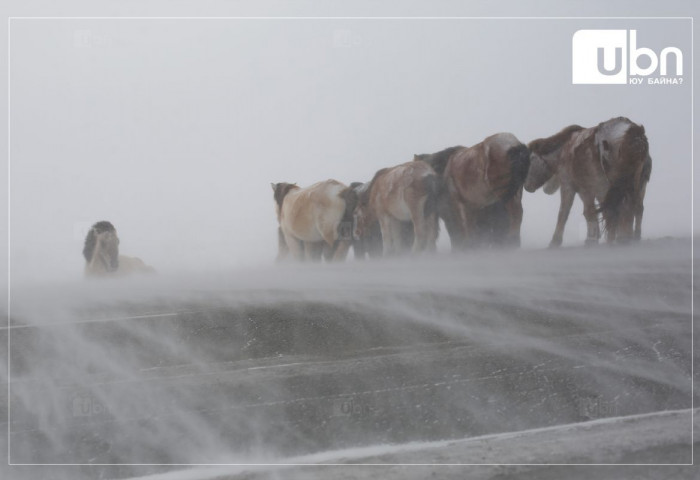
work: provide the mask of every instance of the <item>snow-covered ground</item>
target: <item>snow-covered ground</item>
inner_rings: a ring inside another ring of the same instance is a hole
[[[10,425],[3,420],[3,450],[9,445],[12,464],[91,464],[87,466],[11,467],[9,478],[120,478],[150,475],[168,479],[225,478],[381,478],[463,477],[467,467],[474,478],[562,478],[561,467],[519,466],[395,466],[253,467],[234,464],[322,463],[451,464],[689,463],[692,425],[691,241],[661,239],[626,248],[567,248],[559,250],[487,251],[411,259],[331,265],[284,265],[237,271],[70,284],[13,285],[11,324],[0,331],[0,349],[10,344],[11,395],[0,393],[3,419],[10,405]],[[647,478],[651,467],[609,467],[595,476]],[[576,467],[567,477],[590,478],[587,467]],[[677,479],[689,473],[688,467],[674,467]]]

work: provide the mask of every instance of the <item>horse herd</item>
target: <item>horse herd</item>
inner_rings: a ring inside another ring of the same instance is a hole
[[[525,145],[510,133],[497,133],[470,147],[456,146],[431,154],[415,155],[412,161],[377,171],[370,182],[354,182],[347,186],[335,180],[322,181],[305,188],[289,183],[272,183],[278,223],[278,259],[292,258],[298,260],[343,260],[352,246],[357,258],[397,255],[410,250],[414,253],[435,250],[440,218],[444,222],[454,252],[478,245],[497,246],[519,246],[523,214],[522,201],[523,189],[531,193],[542,187],[548,195],[560,190],[561,200],[556,227],[549,246],[561,246],[565,225],[576,193],[583,201],[587,230],[586,245],[597,244],[601,235],[600,216],[608,243],[622,243],[640,239],[645,191],[650,177],[652,163],[644,128],[625,117],[616,117],[589,128],[572,125],[549,137],[536,139]]]
[[[608,241],[622,243],[640,239],[644,195],[651,172],[651,159],[644,127],[621,116],[588,128],[572,125],[549,137],[536,139],[525,145],[511,133],[497,133],[470,147],[456,146],[431,154],[415,155],[412,161],[377,171],[370,182],[354,182],[347,186],[335,180],[326,180],[305,188],[289,183],[272,183],[278,223],[278,260],[290,257],[297,260],[344,260],[352,246],[357,258],[390,256],[409,251],[416,253],[435,251],[440,219],[444,222],[454,252],[475,246],[519,246],[523,213],[522,200],[523,190],[533,192],[542,187],[548,195],[561,190],[561,201],[556,228],[549,246],[561,246],[564,229],[575,195],[583,200],[587,229],[586,244],[596,244],[601,236],[599,215]],[[140,259],[120,254],[118,233],[109,221],[95,223],[87,234],[83,251],[86,276],[97,276],[155,272]]]

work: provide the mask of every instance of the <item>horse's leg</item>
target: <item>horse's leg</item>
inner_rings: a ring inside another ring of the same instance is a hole
[[[390,227],[392,231],[391,237],[393,244],[393,250],[395,254],[401,254],[411,249],[411,247],[415,242],[415,233],[414,238],[410,245],[406,245],[404,238],[405,237],[406,223],[394,218],[390,218]],[[408,231],[413,231],[413,228],[409,228]],[[413,226],[411,222],[411,227]]]
[[[285,259],[289,254],[289,250],[281,227],[278,227],[278,253],[276,261],[281,261]]]
[[[303,261],[304,257],[304,254],[302,242],[294,237],[288,232],[284,232],[285,241],[289,250],[293,258],[298,261]]]
[[[426,219],[424,213],[425,200],[423,199],[411,205],[411,217],[414,233],[414,237],[411,250],[414,254],[424,251],[427,240],[427,230]]]
[[[479,209],[473,207],[465,204],[460,204],[459,207],[464,239],[463,244],[465,248],[473,248],[478,247],[480,242],[478,221],[479,213]]]
[[[438,213],[434,211],[425,217],[426,232],[426,236],[425,251],[431,252],[431,253],[436,251],[436,244],[439,232],[439,219],[437,214]]]
[[[634,217],[634,233],[633,240],[637,241],[641,240],[641,227],[644,209],[642,202],[638,202],[636,206]]]
[[[441,197],[439,204],[440,215],[443,219],[450,238],[452,252],[456,252],[465,249],[466,238],[460,208],[460,202],[453,196],[457,194],[444,193]]]
[[[619,208],[618,210],[614,215],[610,215],[606,218],[604,214],[604,223],[605,227],[606,243],[611,244],[615,243],[617,236],[621,213]],[[606,196],[602,194],[598,196],[599,203],[602,203],[605,197]]]
[[[627,198],[623,201],[619,218],[619,229],[617,237],[617,241],[620,243],[628,243],[632,240],[633,236],[634,221],[636,213],[636,202],[631,198]]]
[[[321,242],[303,242],[305,260],[309,260],[315,262],[320,262],[323,251],[324,244]]]
[[[388,215],[384,215],[380,220],[380,224],[383,241],[383,252],[384,256],[391,256],[399,253],[402,247],[401,228],[401,223]]]
[[[452,198],[451,204],[454,212],[455,213],[453,226],[458,230],[458,239],[459,243],[457,245],[458,250],[464,250],[473,243],[473,237],[476,231],[475,215],[472,214],[476,212],[470,212],[466,205]],[[455,244],[453,241],[453,252],[455,249]]]
[[[506,245],[516,247],[520,247],[520,232],[523,218],[522,195],[522,187],[517,194],[506,203],[506,209],[508,216],[509,224],[509,228],[506,240]]]
[[[322,247],[322,258],[327,262],[332,262],[335,251],[335,243],[331,244],[329,244],[324,241],[322,243],[321,241]]]
[[[646,186],[645,182],[641,187],[635,202],[634,221],[634,233],[633,240],[637,241],[641,240],[641,227],[644,209],[643,201],[645,194]]]
[[[568,218],[573,202],[575,195],[575,191],[570,187],[562,185],[561,190],[561,200],[557,223],[553,237],[550,243],[550,247],[558,247],[562,244],[564,228]]]
[[[368,236],[364,240],[364,245],[369,257],[372,258],[378,258],[382,256],[383,250],[383,240],[381,232],[381,228],[378,221],[374,223],[370,229]]]
[[[597,245],[600,237],[600,231],[598,219],[598,214],[595,203],[595,195],[587,192],[578,192],[584,204],[584,211],[583,213],[587,223],[587,236],[585,242],[587,246]]]
[[[389,217],[382,216],[379,220],[380,227],[382,239],[383,251],[384,256],[392,254],[393,240],[393,234],[391,226]]]
[[[365,256],[367,252],[366,243],[366,238],[361,238],[359,239],[353,239],[352,244],[354,255],[355,260],[365,260]]]
[[[352,242],[349,240],[338,240],[336,243],[336,247],[332,259],[334,261],[343,261],[345,260]]]

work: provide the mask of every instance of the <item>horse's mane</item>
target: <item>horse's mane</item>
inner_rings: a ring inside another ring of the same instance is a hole
[[[464,148],[463,146],[453,146],[432,154],[419,154],[414,156],[414,160],[419,161],[423,161],[429,164],[438,175],[442,176],[446,167],[449,158],[458,150]]]
[[[585,129],[578,125],[571,125],[566,127],[556,134],[549,137],[536,139],[530,142],[528,145],[529,150],[540,155],[547,155],[557,150],[570,138],[573,133]]]
[[[99,221],[92,226],[87,235],[85,241],[83,252],[85,259],[89,262],[92,258],[96,244],[98,234],[106,232],[114,232],[116,231],[114,227],[110,222],[106,221]]]
[[[615,117],[605,121],[598,123],[598,127],[604,128],[620,122],[629,123],[627,124],[636,125],[629,118],[621,116],[617,117]]]

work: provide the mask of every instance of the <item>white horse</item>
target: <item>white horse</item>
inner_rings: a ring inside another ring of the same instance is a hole
[[[352,241],[352,215],[356,202],[356,196],[353,190],[336,180],[326,180],[304,188],[288,183],[271,183],[274,194],[275,206],[279,224],[278,235],[279,251],[278,260],[285,258],[290,252],[293,259],[319,261],[322,257],[329,261],[344,261]]]
[[[94,224],[86,236],[83,254],[86,260],[85,276],[118,276],[136,273],[154,273],[156,269],[145,264],[140,258],[127,256],[119,254],[119,239],[115,228],[110,222],[101,221]]]

